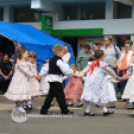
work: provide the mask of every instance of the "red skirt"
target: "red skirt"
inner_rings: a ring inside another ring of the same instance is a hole
[[[80,99],[82,94],[83,90],[82,78],[71,77],[67,85],[64,90],[65,98],[67,100],[74,100],[72,101],[79,100]]]

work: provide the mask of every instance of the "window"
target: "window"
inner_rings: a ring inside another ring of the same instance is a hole
[[[0,8],[0,20],[3,20],[3,8]]]
[[[38,10],[34,10],[29,7],[24,7],[26,8],[15,8],[14,11],[14,16],[15,14],[14,18],[15,16],[14,21],[17,22],[35,22],[40,21],[41,17],[39,15],[39,11]]]
[[[132,6],[127,5],[120,3],[118,3],[118,17],[119,19],[128,18],[132,18]]]
[[[105,3],[96,3],[94,4],[82,5],[81,10],[81,19],[84,20],[90,20],[101,19],[105,19],[105,5],[106,7]]]
[[[78,6],[72,5],[74,6],[65,6],[65,11],[64,20],[77,20],[78,18]]]

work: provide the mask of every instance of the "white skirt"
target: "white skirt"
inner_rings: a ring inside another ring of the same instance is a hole
[[[45,80],[45,77],[42,77],[39,85],[40,95],[48,95],[50,87],[49,83]]]
[[[132,77],[130,77],[127,83],[123,94],[121,98],[124,99],[130,99],[131,91]]]
[[[114,83],[108,82],[108,92],[109,96],[107,97],[109,97],[109,101],[112,102],[116,102],[117,100],[114,87],[113,84]]]

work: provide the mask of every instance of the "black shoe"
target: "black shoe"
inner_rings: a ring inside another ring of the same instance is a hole
[[[79,103],[76,107],[83,107],[83,103]]]
[[[40,111],[40,114],[43,115],[50,115],[50,113],[42,107]]]
[[[32,110],[32,107],[29,108],[28,106],[26,109]]]
[[[74,112],[70,111],[66,113],[62,113],[62,115],[74,115]]]
[[[132,117],[134,117],[134,114],[132,114]]]
[[[23,108],[26,110],[27,110],[27,108]]]
[[[96,114],[92,113],[88,112],[90,113],[84,112],[84,116],[96,116],[94,115]]]
[[[104,116],[110,115],[114,113],[114,111],[110,111],[112,112],[108,111],[105,113],[103,113],[103,117]]]
[[[132,110],[130,109],[134,109],[134,107],[132,108],[133,107],[130,107],[126,109]]]
[[[41,110],[40,114],[43,115],[49,115],[51,114],[47,111],[48,112],[42,112]]]
[[[68,103],[67,106],[73,107],[75,105],[72,103]]]
[[[110,108],[115,108],[115,104],[114,106],[107,107]]]
[[[101,105],[95,104],[95,106],[99,108],[100,106]]]

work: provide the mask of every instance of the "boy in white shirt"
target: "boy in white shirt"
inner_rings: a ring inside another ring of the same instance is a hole
[[[61,110],[62,114],[67,114],[69,115],[74,113],[72,111],[71,113],[67,107],[64,94],[62,87],[62,82],[63,74],[70,77],[74,75],[74,71],[71,69],[70,69],[68,64],[64,63],[63,62],[62,58],[64,53],[64,49],[62,45],[55,45],[53,49],[54,56],[46,66],[42,68],[41,73],[40,71],[40,76],[46,76],[46,80],[49,82],[50,86],[49,94],[47,96],[43,106],[42,107],[40,113],[43,115],[49,114],[48,111],[51,105],[51,102],[55,96]]]

